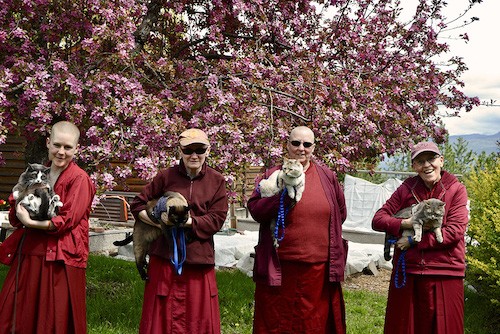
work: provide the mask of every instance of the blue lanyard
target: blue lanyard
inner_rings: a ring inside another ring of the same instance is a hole
[[[280,242],[282,241],[285,235],[285,220],[287,213],[288,215],[289,208],[285,209],[284,202],[284,198],[287,193],[287,191],[286,187],[285,187],[282,192],[280,198],[277,218],[274,231],[274,236],[276,241]],[[281,229],[281,234],[280,232]]]
[[[173,244],[173,254],[171,258],[171,263],[173,264],[177,274],[180,275],[182,274],[182,270],[183,264],[186,259],[186,241],[185,236],[184,229],[180,227],[173,227],[171,230],[172,234]],[[178,250],[177,244],[177,235],[179,236],[180,248]]]

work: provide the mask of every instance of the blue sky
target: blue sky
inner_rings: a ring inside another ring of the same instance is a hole
[[[469,69],[462,77],[465,83],[464,92],[470,96],[477,96],[483,101],[496,100],[496,106],[490,107],[482,106],[475,108],[468,114],[464,110],[459,113],[460,117],[444,118],[445,125],[451,135],[478,134],[494,134],[500,131],[500,63],[499,59],[500,47],[500,40],[497,35],[500,30],[500,21],[498,17],[500,10],[500,0],[484,0],[481,4],[476,4],[460,22],[473,16],[479,17],[479,21],[459,30],[454,30],[441,36],[445,37],[466,32],[470,38],[468,44],[460,40],[446,39],[451,49],[448,55],[462,56]],[[447,17],[452,18],[461,13],[467,6],[469,0],[450,0],[448,5],[444,12]]]

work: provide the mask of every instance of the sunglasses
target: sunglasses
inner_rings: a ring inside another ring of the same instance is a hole
[[[204,154],[207,150],[207,148],[199,147],[201,148],[192,149],[194,148],[181,148],[182,153],[186,155],[191,155],[194,153],[196,153],[198,155]]]
[[[295,140],[291,141],[290,140],[291,145],[295,147],[299,147],[301,144],[305,147],[303,148],[309,148],[314,145],[314,143],[308,142],[303,142]]]

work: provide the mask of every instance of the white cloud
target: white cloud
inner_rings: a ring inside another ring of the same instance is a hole
[[[459,40],[449,40],[450,50],[449,55],[462,56],[469,69],[462,77],[465,84],[465,93],[471,96],[477,96],[483,101],[496,100],[496,106],[480,106],[467,113],[463,111],[459,112],[460,117],[448,118],[443,119],[446,127],[451,135],[460,135],[477,133],[482,134],[494,134],[500,131],[500,66],[498,60],[498,56],[500,49],[498,38],[493,37],[500,29],[500,21],[497,16],[500,11],[500,0],[486,0],[474,6],[465,17],[457,22],[461,22],[473,16],[478,17],[479,21],[457,31],[449,31],[455,36],[461,33],[467,33],[469,37],[469,43]],[[444,11],[445,15],[450,18],[454,17],[467,7],[468,0],[452,0]]]

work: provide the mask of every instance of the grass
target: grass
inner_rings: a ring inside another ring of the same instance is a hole
[[[134,263],[126,261],[103,256],[91,255],[87,272],[87,317],[89,334],[136,334],[140,320],[144,285],[137,272]],[[248,334],[252,332],[253,299],[254,285],[251,279],[244,274],[237,270],[221,270],[217,272],[222,329],[223,334]],[[352,334],[364,333],[377,334],[383,334],[384,317],[386,297],[372,292],[348,290],[344,289],[344,295],[346,307],[347,333]],[[497,310],[484,301],[486,299],[466,289],[465,314],[465,334],[477,334],[496,333],[500,332]],[[8,267],[0,265],[0,283],[4,280]]]

